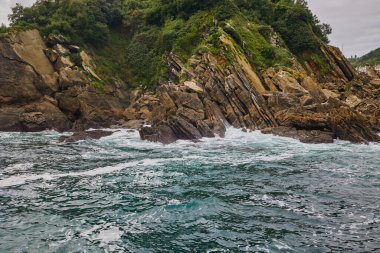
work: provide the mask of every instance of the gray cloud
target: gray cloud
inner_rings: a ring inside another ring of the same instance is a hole
[[[333,28],[333,32],[330,38],[332,44],[341,48],[346,56],[351,56],[356,55],[360,56],[367,53],[372,50],[380,47],[380,0],[320,0],[308,0],[310,9],[317,15],[322,22],[330,24]]]
[[[346,56],[356,55],[360,56],[376,48],[380,47],[380,0],[308,0],[311,9],[319,18],[322,22],[330,24],[333,29],[333,34],[330,36],[331,44],[342,48]],[[25,5],[31,5],[35,0],[0,0],[0,23],[8,23],[7,17],[10,12],[10,8],[17,3],[21,3]]]

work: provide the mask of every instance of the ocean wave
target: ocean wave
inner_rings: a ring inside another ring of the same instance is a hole
[[[7,178],[0,180],[0,188],[15,186],[24,184],[28,182],[39,180],[44,180],[49,181],[54,180],[65,177],[88,177],[112,173],[117,172],[123,170],[127,168],[144,166],[152,166],[157,165],[161,163],[178,160],[177,158],[173,159],[161,159],[163,158],[155,159],[148,159],[150,158],[139,161],[135,161],[117,164],[111,166],[101,167],[91,170],[78,172],[74,172],[58,174],[49,174],[49,173],[38,175],[29,174],[23,175],[11,176]]]

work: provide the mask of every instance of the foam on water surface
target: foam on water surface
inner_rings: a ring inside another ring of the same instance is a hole
[[[336,140],[333,144],[304,144],[294,139],[265,135],[258,132],[245,133],[238,129],[228,128],[225,138],[202,138],[200,142],[180,141],[169,145],[140,141],[138,131],[116,129],[112,135],[96,140],[87,140],[76,143],[57,143],[61,134],[55,132],[33,133],[0,133],[0,234],[2,241],[0,252],[71,252],[79,249],[89,252],[184,252],[188,251],[203,252],[308,252],[311,248],[317,252],[330,251],[354,251],[359,252],[380,250],[378,239],[380,234],[379,218],[380,214],[380,144],[358,145]]]

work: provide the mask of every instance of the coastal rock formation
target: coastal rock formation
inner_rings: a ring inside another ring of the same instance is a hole
[[[141,139],[168,144],[180,139],[187,140],[195,140],[205,137],[225,136],[226,128],[230,126],[248,131],[261,130],[266,133],[295,138],[308,143],[330,143],[337,138],[358,143],[379,142],[380,138],[375,132],[380,130],[379,84],[376,79],[356,73],[349,63],[337,48],[324,45],[321,49],[331,69],[330,75],[321,81],[311,75],[314,67],[312,63],[305,63],[306,70],[294,58],[293,67],[274,67],[259,71],[253,68],[245,54],[239,52],[236,46],[227,35],[222,35],[219,40],[224,46],[224,54],[200,53],[195,55],[185,64],[173,53],[166,54],[166,63],[169,71],[168,78],[151,91],[133,90],[126,93],[121,82],[105,85],[96,72],[96,67],[90,55],[76,46],[71,44],[61,36],[53,35],[43,40],[36,30],[17,32],[8,37],[0,39],[0,131],[39,131],[47,129],[82,131],[89,128],[95,128],[117,126],[139,129]]]
[[[225,59],[216,57],[210,54],[197,55],[190,59],[190,67],[184,67],[180,60],[170,53],[167,58],[167,63],[171,71],[171,81],[158,87],[156,94],[152,100],[159,101],[150,114],[149,122],[153,126],[143,128],[140,132],[142,139],[167,143],[180,139],[191,140],[218,135],[223,136],[227,126],[251,130],[263,129],[263,133],[270,133],[283,136],[297,138],[302,142],[313,143],[329,143],[337,138],[358,143],[379,142],[380,138],[376,133],[379,117],[378,112],[370,112],[359,106],[363,101],[355,96],[340,96],[341,92],[328,89],[341,85],[345,86],[356,80],[356,73],[338,49],[331,47],[325,47],[334,75],[340,78],[337,84],[325,85],[320,83],[305,74],[307,72],[291,69],[268,69],[260,78],[256,73],[254,78],[249,77],[255,70],[240,68],[245,56],[239,56],[233,64],[227,66],[223,66]],[[366,101],[375,106],[376,97],[371,100],[367,97]]]
[[[127,96],[121,87],[109,86],[103,91],[92,87],[91,83],[93,79],[99,80],[92,65],[90,57],[78,47],[71,45],[61,36],[52,36],[48,38],[46,44],[36,29],[12,34],[5,38],[0,39],[0,131],[39,131],[47,129],[54,129],[61,131],[72,129],[83,129],[91,127],[109,126],[121,118],[126,104]],[[74,63],[73,58],[80,58],[79,63]]]

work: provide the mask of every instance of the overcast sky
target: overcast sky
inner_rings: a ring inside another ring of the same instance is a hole
[[[333,34],[330,36],[331,44],[337,46],[342,49],[346,56],[360,56],[367,53],[372,50],[380,47],[380,0],[308,0],[311,9],[319,18],[322,22],[330,24],[333,29]],[[7,23],[7,15],[9,14],[11,6],[13,6],[18,3],[29,5],[35,1],[33,0],[0,0],[0,23]]]

